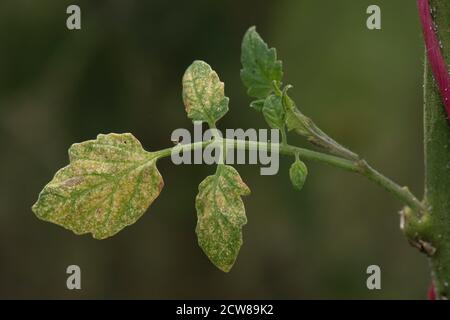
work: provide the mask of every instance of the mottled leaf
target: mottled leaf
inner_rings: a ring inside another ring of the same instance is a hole
[[[308,171],[306,165],[301,160],[297,159],[291,166],[289,171],[290,179],[292,184],[295,189],[300,190],[302,189],[306,180],[308,173]]]
[[[243,68],[241,71],[241,78],[245,86],[247,87],[249,96],[261,99],[266,98],[273,90],[273,81],[280,85],[283,75],[282,66],[282,62],[277,59],[276,48],[271,48],[269,49],[267,45],[256,31],[256,27],[251,27],[244,36],[242,44],[241,55],[241,61]]]
[[[278,129],[282,130],[284,128],[286,115],[282,102],[281,97],[272,94],[265,99],[264,105],[262,110],[265,119],[268,124],[271,128]]]
[[[186,111],[190,119],[200,121],[204,121],[213,124],[227,113],[229,100],[224,94],[224,83],[221,82],[216,72],[206,63],[202,61],[194,61],[187,69],[183,77],[183,99]]]
[[[70,164],[58,171],[50,183],[45,186],[32,209],[40,219],[54,223],[70,230],[77,234],[91,233],[95,239],[102,239],[112,236],[125,227],[132,224],[139,219],[159,194],[163,186],[163,180],[156,167],[156,154],[144,151],[138,140],[131,133],[119,134],[98,135],[97,139],[73,144],[69,150]]]
[[[241,246],[243,242],[242,237],[242,228],[247,222],[244,205],[241,197],[250,194],[250,190],[242,180],[238,173],[233,167],[225,165],[219,165],[218,169],[215,175],[209,176],[199,184],[199,192],[196,199],[196,205],[198,220],[196,229],[199,245],[212,262],[222,271],[227,272],[231,269],[236,259]]]

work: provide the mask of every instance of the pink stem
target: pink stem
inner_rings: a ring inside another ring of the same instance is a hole
[[[436,291],[433,281],[431,281],[428,291],[428,292],[427,296],[428,300],[436,300]]]
[[[446,63],[441,51],[439,41],[435,30],[428,0],[417,0],[422,27],[427,51],[428,60],[431,66],[432,72],[437,83],[441,97],[447,113],[448,118],[450,121],[450,77],[446,67]]]

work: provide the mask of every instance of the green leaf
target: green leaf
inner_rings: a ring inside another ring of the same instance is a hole
[[[183,77],[183,99],[186,111],[190,119],[198,121],[203,121],[207,122],[211,125],[224,116],[228,111],[229,98],[224,96],[224,83],[221,82],[217,74],[206,62],[200,61],[194,61],[187,69]]]
[[[282,95],[283,106],[286,112],[286,125],[289,131],[294,130],[298,135],[306,137],[309,142],[326,150],[331,153],[353,161],[355,160],[359,160],[359,156],[337,142],[330,137],[324,132],[308,117],[303,114],[296,106],[294,102],[287,94],[287,91],[292,87],[289,85],[284,88]]]
[[[308,173],[307,167],[306,166],[301,160],[297,159],[296,160],[291,166],[289,171],[290,179],[292,184],[295,189],[300,190],[302,189],[306,180]]]
[[[243,242],[241,229],[247,222],[244,205],[241,197],[250,194],[250,190],[242,180],[238,173],[233,167],[226,165],[219,165],[218,169],[215,175],[209,176],[199,184],[199,192],[196,198],[196,207],[198,220],[196,230],[199,244],[212,263],[224,272],[228,272],[232,267],[236,259],[241,246]]]
[[[286,114],[283,106],[281,97],[272,94],[266,98],[262,111],[266,121],[271,128],[278,129],[282,130],[285,125],[285,120]]]
[[[305,136],[309,136],[310,132],[311,120],[300,112],[297,108],[295,102],[288,96],[287,92],[292,86],[289,85],[284,88],[282,95],[282,102],[286,115],[285,122],[286,120],[286,125],[289,131],[294,130],[300,135]]]
[[[156,167],[157,156],[153,153],[147,152],[143,149],[139,141],[130,133],[118,134],[98,135],[97,139],[73,144],[69,150],[70,164],[57,172],[51,182],[44,187],[32,209],[39,219],[51,222],[73,231],[76,234],[92,233],[93,237],[97,239],[102,239],[112,236],[125,227],[134,223],[139,219],[159,194],[164,184],[161,176]]]
[[[241,61],[243,68],[241,71],[241,78],[245,86],[247,87],[249,96],[261,99],[266,98],[273,90],[272,82],[276,81],[277,84],[281,84],[283,74],[282,67],[282,62],[277,59],[276,48],[271,48],[269,49],[267,45],[256,31],[256,27],[250,27],[244,36],[242,44],[241,57]]]
[[[299,135],[307,137],[311,136],[311,126],[312,126],[310,118],[309,118],[301,113],[298,109],[290,109],[286,110],[286,120],[285,118],[287,128],[290,131],[294,130]]]
[[[256,110],[261,112],[264,106],[265,100],[266,99],[260,99],[258,100],[253,101],[250,103],[250,107]]]

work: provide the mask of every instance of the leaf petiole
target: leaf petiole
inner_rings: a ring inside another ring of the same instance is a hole
[[[407,187],[402,187],[373,168],[364,160],[360,159],[353,161],[340,157],[319,152],[287,144],[280,144],[254,141],[228,139],[217,137],[213,141],[199,142],[180,146],[180,145],[155,152],[158,159],[170,156],[174,149],[178,147],[178,151],[186,152],[204,148],[211,143],[223,143],[230,147],[234,147],[235,149],[256,150],[263,148],[271,149],[271,147],[278,147],[279,153],[286,155],[298,157],[307,160],[320,162],[351,172],[357,173],[365,177],[391,193],[408,206],[420,216],[426,211],[424,205],[411,193]]]

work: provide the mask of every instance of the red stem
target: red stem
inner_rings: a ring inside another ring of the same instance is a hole
[[[437,83],[442,100],[446,110],[449,121],[450,121],[450,77],[447,70],[445,61],[440,48],[440,43],[436,34],[435,26],[432,17],[428,0],[417,0],[419,11],[427,53],[428,59],[431,66],[432,72]]]
[[[428,291],[427,298],[428,296],[428,300],[436,300],[436,291],[433,281],[431,281]]]

